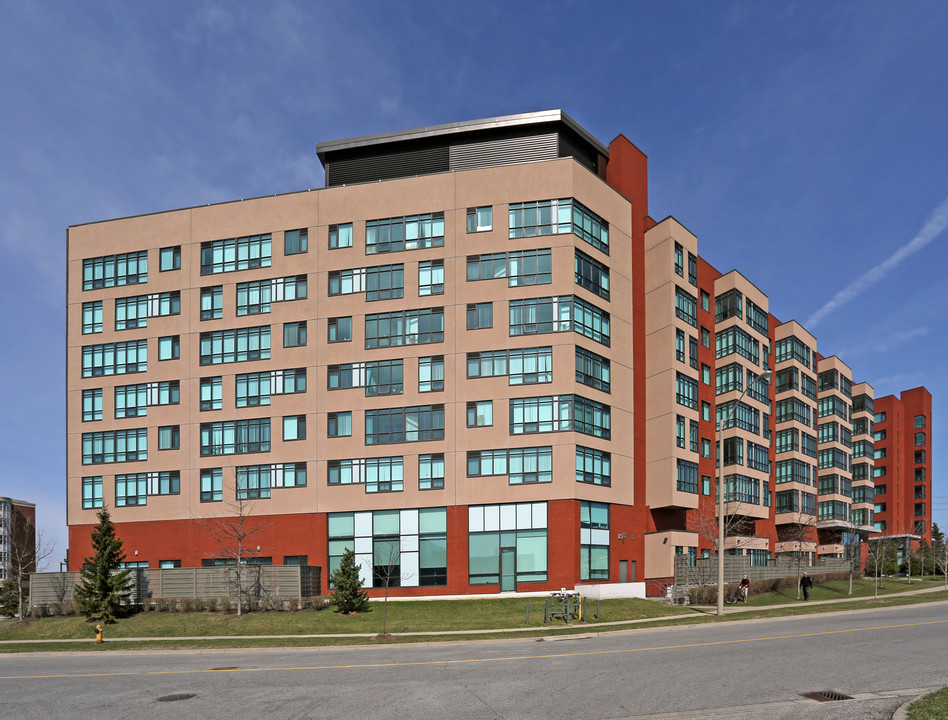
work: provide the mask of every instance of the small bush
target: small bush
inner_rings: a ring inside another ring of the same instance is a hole
[[[218,600],[215,598],[209,598],[205,600],[205,609],[209,612],[216,612],[218,609]]]

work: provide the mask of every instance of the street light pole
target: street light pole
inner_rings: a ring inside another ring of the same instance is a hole
[[[726,418],[718,421],[716,431],[717,439],[717,474],[718,514],[718,539],[717,546],[718,562],[717,593],[717,615],[721,616],[724,612],[724,570],[725,510],[723,479],[724,468],[723,447],[723,428],[733,417],[740,403],[753,385],[760,381],[767,381],[773,373],[769,369],[749,382]]]

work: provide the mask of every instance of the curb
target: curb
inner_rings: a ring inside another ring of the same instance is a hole
[[[892,720],[908,720],[908,708],[915,702],[923,698],[940,690],[942,688],[931,688],[913,697],[911,697],[901,704],[895,711],[892,716]]]

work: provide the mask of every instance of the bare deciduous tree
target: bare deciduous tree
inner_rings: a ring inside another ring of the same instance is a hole
[[[259,555],[260,548],[258,544],[249,542],[251,537],[270,525],[252,516],[253,501],[243,497],[238,493],[236,500],[223,504],[228,512],[226,515],[212,518],[205,517],[198,520],[198,524],[210,534],[218,546],[227,569],[228,577],[234,581],[230,584],[237,601],[237,615],[241,617],[244,597],[246,593],[251,571],[259,574],[259,568],[249,571],[248,562]]]
[[[46,561],[53,552],[54,544],[45,539],[43,531],[36,528],[22,516],[14,514],[10,538],[10,550],[11,580],[16,584],[17,604],[20,621],[24,622],[24,602],[30,579],[30,573],[45,569]]]
[[[800,600],[800,582],[803,572],[803,543],[807,541],[808,537],[812,536],[815,518],[811,515],[807,515],[803,513],[796,513],[794,522],[782,524],[778,530],[778,541],[794,543],[796,547],[795,553],[797,574],[796,587],[796,599]]]

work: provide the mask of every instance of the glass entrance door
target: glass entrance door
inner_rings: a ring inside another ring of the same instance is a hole
[[[512,591],[516,591],[515,570],[515,548],[501,548],[501,577],[500,588],[501,592]]]

